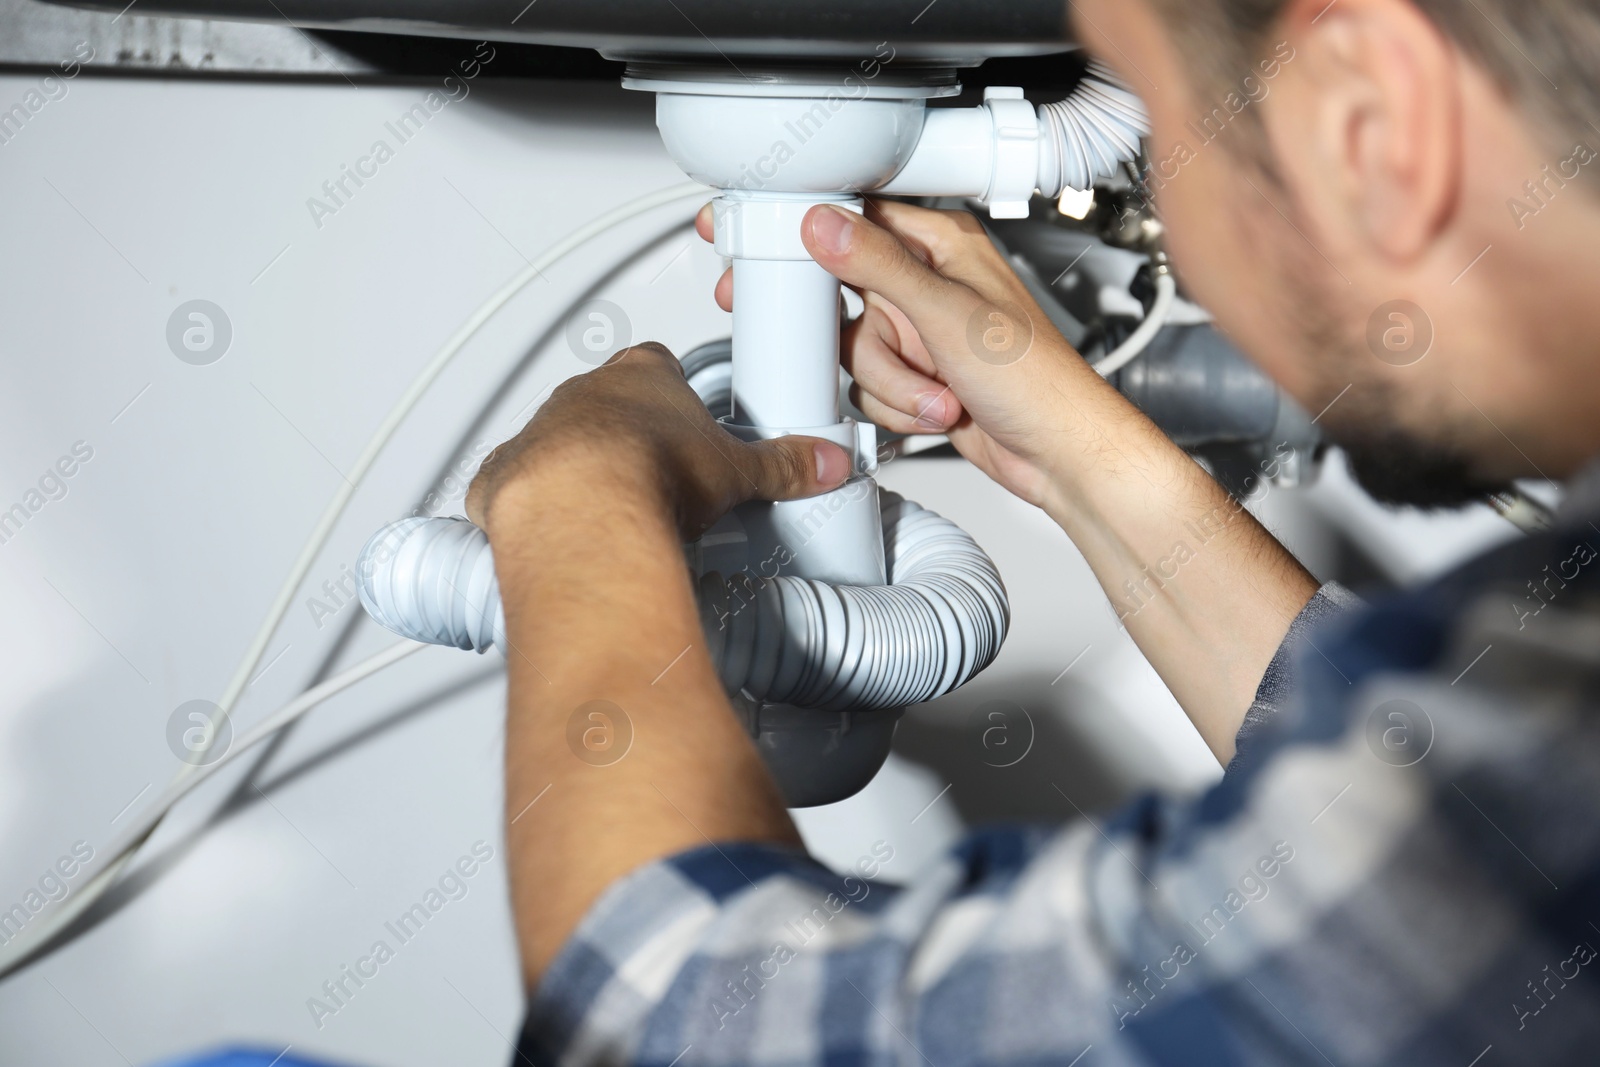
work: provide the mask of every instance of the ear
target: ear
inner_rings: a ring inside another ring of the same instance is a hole
[[[1455,48],[1409,0],[1293,0],[1284,15],[1284,29],[1299,54],[1294,65],[1305,83],[1296,97],[1296,115],[1278,123],[1279,158],[1307,192],[1300,203],[1324,225],[1347,234],[1394,262],[1412,262],[1423,256],[1445,225],[1459,193],[1463,152],[1459,74]]]

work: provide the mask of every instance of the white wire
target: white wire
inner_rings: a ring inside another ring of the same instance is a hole
[[[1495,511],[1525,534],[1536,534],[1548,532],[1555,527],[1555,511],[1518,488],[1514,487],[1504,491],[1490,494],[1486,501]]]
[[[697,183],[684,183],[647,195],[603,215],[563,238],[510,280],[471,315],[419,373],[380,424],[318,522],[278,594],[230,684],[219,701],[222,718],[226,718],[241,695],[306,574],[310,570],[359,484],[405,417],[463,346],[502,306],[556,262],[581,245],[618,224],[654,208],[691,195],[706,195],[706,187]],[[179,776],[189,773],[193,766],[186,763]]]
[[[682,183],[641,197],[604,214],[563,238],[512,278],[461,325],[418,374],[379,425],[314,527],[217,705],[211,736],[197,754],[209,751],[265,653],[299,587],[329,539],[355,491],[397,429],[439,375],[478,330],[513,297],[563,257],[595,237],[621,223],[677,200],[709,193],[700,183]],[[112,857],[103,869],[50,912],[41,915],[0,948],[0,977],[14,969],[39,945],[55,935],[112,885],[171,805],[159,807],[159,800],[136,825],[145,829],[118,851],[107,852]],[[347,685],[398,659],[399,654],[357,676],[356,671],[387,654],[371,659],[314,689],[278,711],[246,735],[253,744],[272,730],[261,732],[266,722],[278,719],[308,697],[337,680],[349,677]],[[207,767],[185,761],[162,795],[175,801],[233,754]],[[284,722],[313,706],[309,703]],[[202,775],[191,784],[187,781],[196,774]]]
[[[176,778],[101,853],[112,859],[43,922],[23,927],[21,932],[4,946],[5,958],[0,964],[1,976],[31,955],[32,951],[70,923],[111,886],[131,856],[178,801],[226,765],[330,697],[428,645],[404,639],[305,692],[276,711],[233,742],[222,756],[180,779]]]
[[[1156,296],[1149,311],[1136,330],[1116,349],[1092,366],[1103,377],[1108,377],[1141,355],[1166,323],[1175,302],[1176,284],[1174,277],[1169,273],[1158,273],[1156,279]]]

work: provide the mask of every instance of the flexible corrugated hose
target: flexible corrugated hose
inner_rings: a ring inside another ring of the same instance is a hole
[[[835,586],[802,578],[702,575],[697,588],[709,651],[727,689],[762,701],[820,710],[867,710],[897,708],[930,700],[962,686],[991,662],[1003,643],[1009,620],[1008,598],[996,567],[975,541],[955,524],[892,493],[879,490],[890,584],[882,586]],[[357,566],[360,599],[373,618],[388,629],[414,640],[479,651],[506,646],[501,600],[487,536],[466,519],[409,517],[387,524],[367,542]]]
[[[1036,110],[1048,143],[1040,146],[1040,189],[1046,196],[1058,196],[1064,189],[1089,190],[1097,181],[1115,175],[1122,163],[1139,158],[1142,138],[1150,132],[1148,116],[1142,101],[1102,64],[1093,61],[1077,87],[1063,100],[1042,105]]]

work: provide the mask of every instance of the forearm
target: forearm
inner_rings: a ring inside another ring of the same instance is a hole
[[[796,832],[753,746],[732,713],[707,654],[677,531],[663,494],[614,470],[560,464],[545,474],[525,478],[496,502],[490,524],[506,615],[509,683],[506,811],[513,905],[526,979],[531,988],[591,904],[611,882],[645,863],[690,847],[730,840],[798,841]]]
[[[1315,579],[1235,499],[1121,395],[1084,367],[1071,369],[1059,392],[1074,432],[1051,473],[1046,509],[1084,554],[1109,597],[1116,614],[1178,700],[1219,761],[1226,764],[1233,755],[1235,737],[1263,675],[1296,616],[1318,589]]]

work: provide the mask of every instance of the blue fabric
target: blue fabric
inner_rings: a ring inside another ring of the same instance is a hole
[[[235,1048],[208,1053],[192,1058],[165,1061],[160,1067],[333,1067],[324,1061],[310,1061],[291,1056],[282,1050],[262,1050]]]

